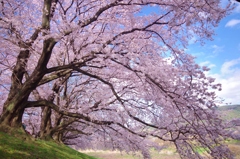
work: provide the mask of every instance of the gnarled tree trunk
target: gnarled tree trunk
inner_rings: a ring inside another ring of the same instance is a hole
[[[47,65],[52,53],[53,48],[57,42],[52,38],[50,38],[43,41],[43,46],[42,53],[34,70],[32,74],[23,83],[23,78],[26,71],[27,63],[29,59],[30,55],[30,48],[32,44],[31,42],[24,42],[23,40],[19,42],[19,46],[21,50],[17,58],[17,62],[13,69],[11,80],[11,86],[9,94],[7,99],[3,107],[3,111],[0,118],[0,127],[2,126],[17,127],[21,127],[22,123],[22,118],[27,101],[30,94],[36,88],[38,84],[46,73]],[[50,20],[52,15],[51,12],[51,4],[56,0],[44,0],[42,19],[42,23],[41,30],[50,30]],[[40,29],[36,29],[36,30],[33,34],[28,41],[33,41],[37,39],[39,32],[40,34]],[[12,28],[13,32],[17,28]]]
[[[42,110],[42,115],[40,128],[39,137],[44,139],[45,138],[47,137],[45,136],[50,136],[51,138],[51,131],[52,127],[51,120],[51,116],[52,112],[51,108],[47,107],[43,107]]]

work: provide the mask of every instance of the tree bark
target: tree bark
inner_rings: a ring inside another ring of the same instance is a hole
[[[43,108],[42,113],[42,117],[41,121],[40,130],[39,136],[40,138],[44,138],[46,136],[50,135],[51,129],[52,129],[51,120],[51,116],[52,112],[51,108],[47,107],[43,107],[42,110]]]
[[[22,118],[27,101],[30,94],[38,85],[41,80],[45,74],[47,70],[47,65],[52,53],[52,51],[56,43],[56,42],[52,37],[43,41],[43,46],[42,53],[38,61],[38,63],[32,74],[30,76],[24,83],[22,83],[23,77],[26,71],[26,65],[28,61],[30,54],[29,48],[32,44],[30,43],[19,42],[19,47],[25,49],[20,52],[17,58],[17,63],[13,69],[11,81],[11,86],[9,94],[7,99],[3,106],[3,110],[2,114],[0,118],[0,125],[6,125],[12,127],[20,127],[22,124]],[[51,10],[52,0],[44,0],[43,12],[42,19],[42,29],[46,30],[50,30],[50,21],[51,17],[50,14]],[[37,29],[30,39],[30,41],[35,41],[40,31]]]
[[[62,138],[63,140],[63,131],[59,131],[55,133],[52,135],[53,140],[54,140],[60,143],[63,143]]]

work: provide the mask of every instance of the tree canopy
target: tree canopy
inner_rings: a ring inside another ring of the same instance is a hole
[[[31,133],[42,138],[50,137],[67,144],[76,144],[80,147],[85,148],[93,145],[89,144],[94,140],[97,146],[129,151],[142,151],[144,158],[150,158],[148,151],[149,147],[159,147],[154,143],[150,143],[149,136],[174,143],[181,157],[196,158],[202,157],[196,150],[199,146],[204,148],[206,152],[215,158],[232,158],[231,154],[227,147],[222,144],[223,140],[231,136],[224,123],[215,112],[216,102],[215,91],[221,90],[221,85],[214,82],[214,79],[205,75],[205,71],[210,70],[206,67],[201,67],[194,62],[194,57],[186,53],[185,50],[190,40],[195,36],[200,41],[211,38],[214,29],[222,18],[231,10],[230,5],[222,7],[219,0],[190,0],[186,1],[178,0],[48,0],[41,1],[34,0],[2,0],[0,6],[0,99],[1,116],[0,121],[0,127],[20,128],[24,122]]]

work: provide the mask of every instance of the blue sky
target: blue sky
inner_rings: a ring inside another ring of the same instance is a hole
[[[196,39],[193,38],[190,44],[187,48],[187,53],[191,54],[196,57],[196,61],[199,65],[204,66],[208,66],[211,70],[205,74],[215,78],[217,83],[222,83],[222,91],[216,93],[219,98],[217,99],[224,99],[222,105],[231,104],[240,104],[240,3],[235,2],[235,0],[231,0],[236,7],[228,16],[221,20],[219,26],[215,28],[215,35],[213,36],[213,40],[206,40],[204,46],[199,43],[193,43]],[[149,14],[154,12],[158,14],[157,8],[151,7],[147,7],[139,14]],[[221,4],[224,5],[228,4],[229,0],[221,0]]]
[[[198,43],[195,44],[191,43],[186,52],[190,53],[196,57],[196,62],[201,65],[205,65],[212,69],[206,74],[216,78],[216,81],[222,84],[222,91],[217,93],[218,96],[224,99],[224,103],[233,104],[240,104],[240,3],[237,3],[235,8],[230,15],[223,19],[222,20],[219,25],[215,30],[216,35],[213,37],[213,41],[205,41],[205,44],[203,46]],[[223,0],[223,3],[226,3],[227,0]]]

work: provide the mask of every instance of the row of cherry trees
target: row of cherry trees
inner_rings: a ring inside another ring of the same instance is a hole
[[[1,40],[0,55],[0,90],[1,105],[0,128],[6,130],[22,127],[22,122],[27,125],[27,130],[34,135],[44,139],[51,138],[70,145],[75,144],[83,148],[94,147],[92,140],[97,146],[129,151],[142,151],[144,158],[150,158],[148,148],[159,146],[150,142],[149,137],[153,137],[174,143],[180,155],[189,158],[201,158],[195,148],[200,146],[205,148],[207,153],[216,158],[231,158],[230,152],[221,142],[226,138],[231,136],[224,123],[214,111],[216,99],[214,91],[222,89],[220,84],[215,84],[212,78],[206,77],[204,73],[208,68],[199,66],[194,62],[194,58],[184,52],[189,40],[197,36],[200,41],[211,38],[214,28],[230,9],[230,6],[221,7],[219,0],[191,0],[187,1],[177,0],[48,0],[41,1],[33,0],[2,0],[0,6],[0,36]]]

